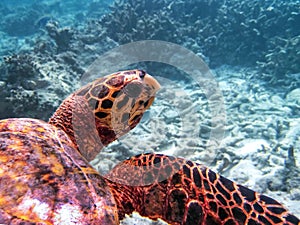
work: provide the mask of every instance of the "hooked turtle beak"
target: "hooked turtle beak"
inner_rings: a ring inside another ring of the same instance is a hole
[[[143,79],[144,79],[144,82],[151,87],[152,87],[153,91],[153,93],[151,94],[155,95],[155,94],[161,87],[157,80],[155,78],[148,74],[146,74]]]

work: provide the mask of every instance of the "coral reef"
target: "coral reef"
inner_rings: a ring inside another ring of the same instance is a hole
[[[51,21],[46,24],[46,29],[48,33],[49,36],[55,41],[57,48],[58,52],[64,51],[68,49],[70,44],[70,42],[73,36],[73,33],[71,29],[67,27],[61,28],[58,27],[58,22],[53,22]]]
[[[79,80],[92,62],[108,50],[125,43],[148,39],[163,40],[179,44],[202,56],[214,69],[225,98],[227,114],[226,138],[214,160],[205,150],[212,128],[210,121],[212,114],[208,110],[208,105],[204,95],[185,79],[183,73],[175,68],[157,63],[142,63],[130,66],[147,69],[150,73],[172,79],[178,86],[166,83],[150,111],[146,114],[143,122],[132,134],[134,139],[127,138],[115,143],[103,152],[100,165],[110,169],[113,163],[134,154],[141,153],[146,149],[153,149],[158,152],[181,156],[200,162],[210,162],[213,169],[235,180],[259,191],[269,194],[283,202],[291,203],[293,208],[299,215],[300,209],[291,201],[300,201],[299,182],[299,129],[300,45],[300,2],[293,0],[242,0],[178,0],[117,0],[108,8],[111,0],[84,2],[71,0],[61,1],[51,0],[32,3],[27,0],[28,6],[10,7],[1,3],[0,9],[3,19],[0,23],[0,57],[0,118],[15,117],[33,117],[47,120],[63,99],[80,85]],[[188,92],[193,104],[189,105],[186,97],[173,95],[179,87]],[[191,119],[183,124],[182,114]],[[193,127],[186,134],[182,127]],[[199,136],[189,136],[191,132],[199,132]],[[243,70],[244,65],[257,69]],[[193,129],[200,120],[199,130]],[[250,171],[239,172],[246,166]],[[195,105],[198,107],[195,112],[190,109]],[[219,66],[226,64],[237,67]],[[136,144],[136,139],[143,140]],[[182,107],[174,110],[174,106]]]
[[[257,62],[262,70],[263,75],[264,79],[269,81],[273,84],[285,84],[287,81],[283,75],[294,74],[300,72],[300,35],[288,38],[283,38],[276,36],[270,39],[268,43],[269,47],[268,46],[267,52],[262,60]],[[300,82],[297,82],[299,87]]]
[[[299,78],[290,74],[297,74],[300,70],[299,54],[300,50],[299,32],[300,16],[298,10],[300,1],[238,1],[200,0],[176,1],[166,0],[158,1],[136,0],[117,0],[110,8],[110,13],[103,9],[103,4],[97,1],[87,4],[76,3],[69,1],[58,3],[54,1],[35,3],[29,7],[10,8],[4,5],[0,6],[0,10],[4,12],[4,18],[0,26],[6,34],[21,36],[34,34],[35,38],[31,40],[26,38],[22,41],[8,38],[1,34],[5,41],[2,54],[7,55],[15,45],[20,46],[18,51],[11,55],[11,61],[3,60],[1,64],[1,71],[5,71],[2,76],[7,78],[9,82],[30,77],[39,76],[34,65],[37,61],[42,65],[52,62],[62,63],[64,68],[62,73],[76,74],[77,78],[82,73],[90,63],[105,51],[117,45],[139,40],[154,39],[169,41],[177,43],[207,57],[207,62],[214,67],[224,64],[257,66],[260,70],[256,78],[263,79],[274,85],[283,85],[288,87],[290,91],[300,84]],[[154,66],[146,65],[155,71],[163,70],[158,64]],[[75,12],[75,19],[67,15]],[[84,17],[91,15],[90,20]],[[52,18],[61,18],[56,21]],[[107,0],[105,4],[110,4]],[[285,79],[288,75],[290,79]]]
[[[13,55],[5,57],[4,58],[4,62],[7,66],[6,65],[8,79],[13,83],[18,83],[20,80],[17,78],[23,77],[26,79],[34,76],[36,73],[37,68],[35,66],[34,60],[35,60],[33,55],[25,54],[20,54],[16,55]]]
[[[43,26],[56,45],[58,52],[70,50],[75,33],[78,32],[76,36],[84,42],[80,47],[79,52],[87,46],[97,45],[96,40],[101,29],[101,37],[106,36],[120,44],[147,39],[155,39],[175,42],[192,50],[196,53],[205,55],[210,65],[214,67],[224,64],[258,66],[261,70],[260,78],[275,84],[285,75],[299,73],[300,31],[300,25],[299,1],[257,1],[236,1],[202,0],[176,1],[166,0],[158,1],[136,0],[117,0],[110,8],[110,12],[103,7],[111,2],[109,1],[104,2],[94,1],[89,4],[74,3],[73,1],[67,1],[63,3],[52,2],[46,3],[35,3],[29,8],[22,8],[12,9],[0,5],[0,9],[4,12],[4,18],[0,26],[8,35],[26,35],[34,33]],[[70,13],[74,11],[76,20],[68,18],[62,13]],[[79,25],[77,29],[65,26],[66,22]],[[86,15],[90,16],[94,20],[87,20]],[[64,20],[56,21],[51,18],[60,18]],[[90,28],[91,34],[85,33]]]
[[[101,54],[111,48],[116,46],[116,43],[104,35],[103,29],[99,24],[91,22],[83,28],[78,29],[62,26],[58,21],[48,20],[45,25],[45,29],[35,37],[34,41],[27,43],[28,48],[18,51],[17,53],[5,56],[0,61],[1,81],[7,85],[7,89],[0,93],[1,102],[3,106],[1,110],[1,118],[14,117],[33,117],[47,120],[63,99],[75,89],[78,87],[80,78],[88,66]],[[28,102],[23,100],[24,98],[28,98]]]
[[[281,1],[277,0],[273,1],[229,1],[207,0],[185,1],[172,1],[168,0],[160,1],[153,1],[141,0],[135,1],[129,0],[115,1],[111,13],[104,16],[101,21],[105,24],[109,36],[121,44],[133,41],[148,39],[156,39],[174,42],[185,46],[197,53],[200,52],[209,57],[211,66],[216,66],[224,64],[239,65],[257,65],[263,70],[266,81],[271,76],[279,77],[285,74],[292,73],[296,73],[300,71],[299,54],[300,15],[299,11],[300,1]],[[282,62],[284,58],[290,59]]]

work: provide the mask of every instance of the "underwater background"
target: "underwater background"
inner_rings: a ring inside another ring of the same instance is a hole
[[[139,153],[153,151],[179,156],[207,165],[212,169],[237,182],[272,197],[285,204],[292,213],[299,217],[300,211],[300,0],[294,0],[138,0],[98,0],[83,1],[67,0],[63,1],[49,0],[2,0],[0,4],[0,82],[0,119],[11,117],[29,117],[47,120],[66,97],[81,85],[80,80],[94,61],[106,52],[121,45],[137,41],[150,40],[159,40],[178,44],[202,58],[211,70],[222,92],[225,106],[226,121],[225,134],[214,154],[210,155],[205,151],[212,127],[211,118],[214,114],[210,111],[205,94],[195,86],[184,72],[172,66],[156,62],[142,62],[131,65],[125,68],[142,68],[154,76],[161,77],[162,88],[152,108],[146,114],[141,124],[134,130],[104,150],[101,157],[93,161],[93,165],[104,173],[119,161]],[[191,134],[192,130],[197,130],[199,135]]]

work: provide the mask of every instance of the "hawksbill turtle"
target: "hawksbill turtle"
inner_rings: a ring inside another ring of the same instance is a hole
[[[69,96],[60,106],[48,122],[27,118],[11,118],[0,121],[0,224],[17,224],[21,225],[44,224],[70,225],[74,224],[89,225],[95,224],[110,225],[117,224],[126,215],[135,211],[154,220],[160,218],[172,225],[197,225],[276,224],[300,224],[299,220],[275,200],[237,184],[219,175],[202,165],[180,158],[157,154],[144,154],[133,157],[119,164],[106,176],[101,176],[89,163],[103,147],[135,127],[140,120],[145,110],[149,108],[159,87],[158,81],[142,70],[129,70],[115,73],[92,82]]]

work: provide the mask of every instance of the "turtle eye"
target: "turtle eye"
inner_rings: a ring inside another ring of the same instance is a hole
[[[138,71],[141,72],[139,74],[140,78],[144,79],[143,78],[145,77],[146,73],[144,70],[143,70]]]

